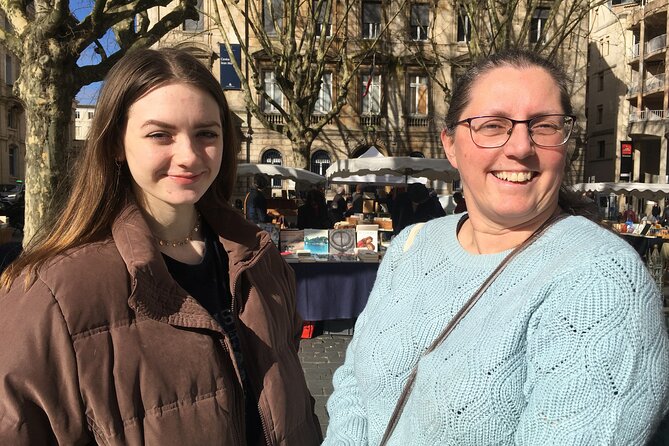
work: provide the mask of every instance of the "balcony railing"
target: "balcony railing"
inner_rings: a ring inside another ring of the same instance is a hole
[[[426,116],[406,116],[405,119],[406,125],[409,127],[428,127],[431,121],[430,117]]]
[[[318,124],[324,120],[324,115],[314,114],[313,113],[310,117],[310,124],[314,125]],[[332,123],[332,116],[326,123],[326,125]]]
[[[641,3],[641,1],[639,0],[613,0],[612,3],[613,6],[624,5],[628,4]],[[646,0],[649,1],[651,0]]]
[[[264,115],[267,120],[270,124],[283,124],[283,117],[281,114],[277,113],[265,113]]]
[[[643,93],[646,94],[655,92],[659,90],[663,90],[665,85],[665,73],[661,73],[656,75],[650,75],[644,80],[643,85]],[[633,79],[631,84],[628,85],[627,96],[632,96],[636,95],[639,91],[639,84],[637,79]]]
[[[666,34],[661,35],[651,39],[645,43],[645,56],[649,55],[656,52],[666,49]]]
[[[361,115],[360,118],[360,125],[364,127],[367,126],[375,126],[380,125],[381,120],[381,116],[379,115]]]
[[[638,58],[640,54],[639,53],[640,46],[639,43],[637,43],[633,45],[630,51],[630,56],[633,60],[634,59]]]
[[[644,93],[647,93],[655,91],[664,89],[665,79],[665,72],[657,75],[649,75],[644,81]]]
[[[669,110],[643,110],[641,111],[635,111],[630,113],[629,118],[629,122],[659,121],[665,119],[669,116]]]

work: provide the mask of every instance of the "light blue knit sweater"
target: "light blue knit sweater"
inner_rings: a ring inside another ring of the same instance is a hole
[[[653,432],[669,402],[669,343],[662,313],[660,295],[636,252],[622,239],[583,218],[572,216],[557,223],[525,252],[512,261],[446,341],[436,351],[421,360],[414,389],[389,445],[472,445],[642,445]],[[380,267],[368,304],[357,322],[344,365],[334,374],[334,392],[327,404],[330,420],[324,445],[378,445],[407,377],[420,355],[506,254],[472,255],[463,250],[456,238],[456,225],[460,216],[448,216],[426,223],[407,252],[402,253],[408,229],[394,240]]]

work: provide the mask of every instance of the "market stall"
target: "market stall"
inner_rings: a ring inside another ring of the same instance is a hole
[[[424,183],[428,180],[452,181],[459,178],[459,173],[450,163],[447,159],[442,159],[407,157],[381,157],[364,157],[339,160],[329,166],[325,176],[329,183],[342,184],[362,183],[376,185],[389,185],[406,184],[414,182],[420,182]]]
[[[249,177],[259,173],[267,176],[271,178],[277,178],[291,180],[297,183],[303,183],[311,185],[316,185],[325,183],[326,179],[322,176],[307,170],[293,167],[288,167],[279,165],[267,164],[240,163],[237,168],[237,177]]]
[[[237,174],[238,178],[251,177],[257,174],[261,174],[271,178],[275,178],[292,181],[299,185],[307,187],[325,184],[325,177],[304,169],[299,168],[268,164],[257,164],[243,163],[238,165],[237,170]],[[286,197],[272,197],[267,199],[267,213],[271,215],[273,220],[281,225],[295,225],[297,217],[297,203],[293,200]]]
[[[596,183],[578,183],[570,187],[573,191],[584,192],[613,193],[617,195],[631,195],[638,198],[653,200],[658,200],[669,196],[669,184],[627,182],[600,182]]]

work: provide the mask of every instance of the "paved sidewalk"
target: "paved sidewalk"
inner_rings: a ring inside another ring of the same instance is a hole
[[[324,436],[327,428],[328,420],[326,406],[327,399],[333,391],[332,384],[332,376],[334,372],[344,361],[346,349],[351,339],[351,335],[323,334],[311,339],[305,339],[301,341],[299,354],[308,386],[315,400],[315,412],[319,419]]]

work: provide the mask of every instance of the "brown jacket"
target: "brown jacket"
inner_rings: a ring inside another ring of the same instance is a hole
[[[114,222],[111,239],[79,247],[53,260],[40,271],[37,281],[25,293],[21,276],[9,292],[0,293],[0,445],[80,444],[129,445],[244,445],[244,402],[237,367],[229,340],[215,320],[174,282],[137,206],[129,205]],[[321,434],[297,354],[301,322],[295,311],[294,275],[266,235],[229,208],[214,210],[201,209],[204,217],[219,237],[229,256],[230,283],[246,367],[258,404],[268,444],[304,446],[320,444]]]

